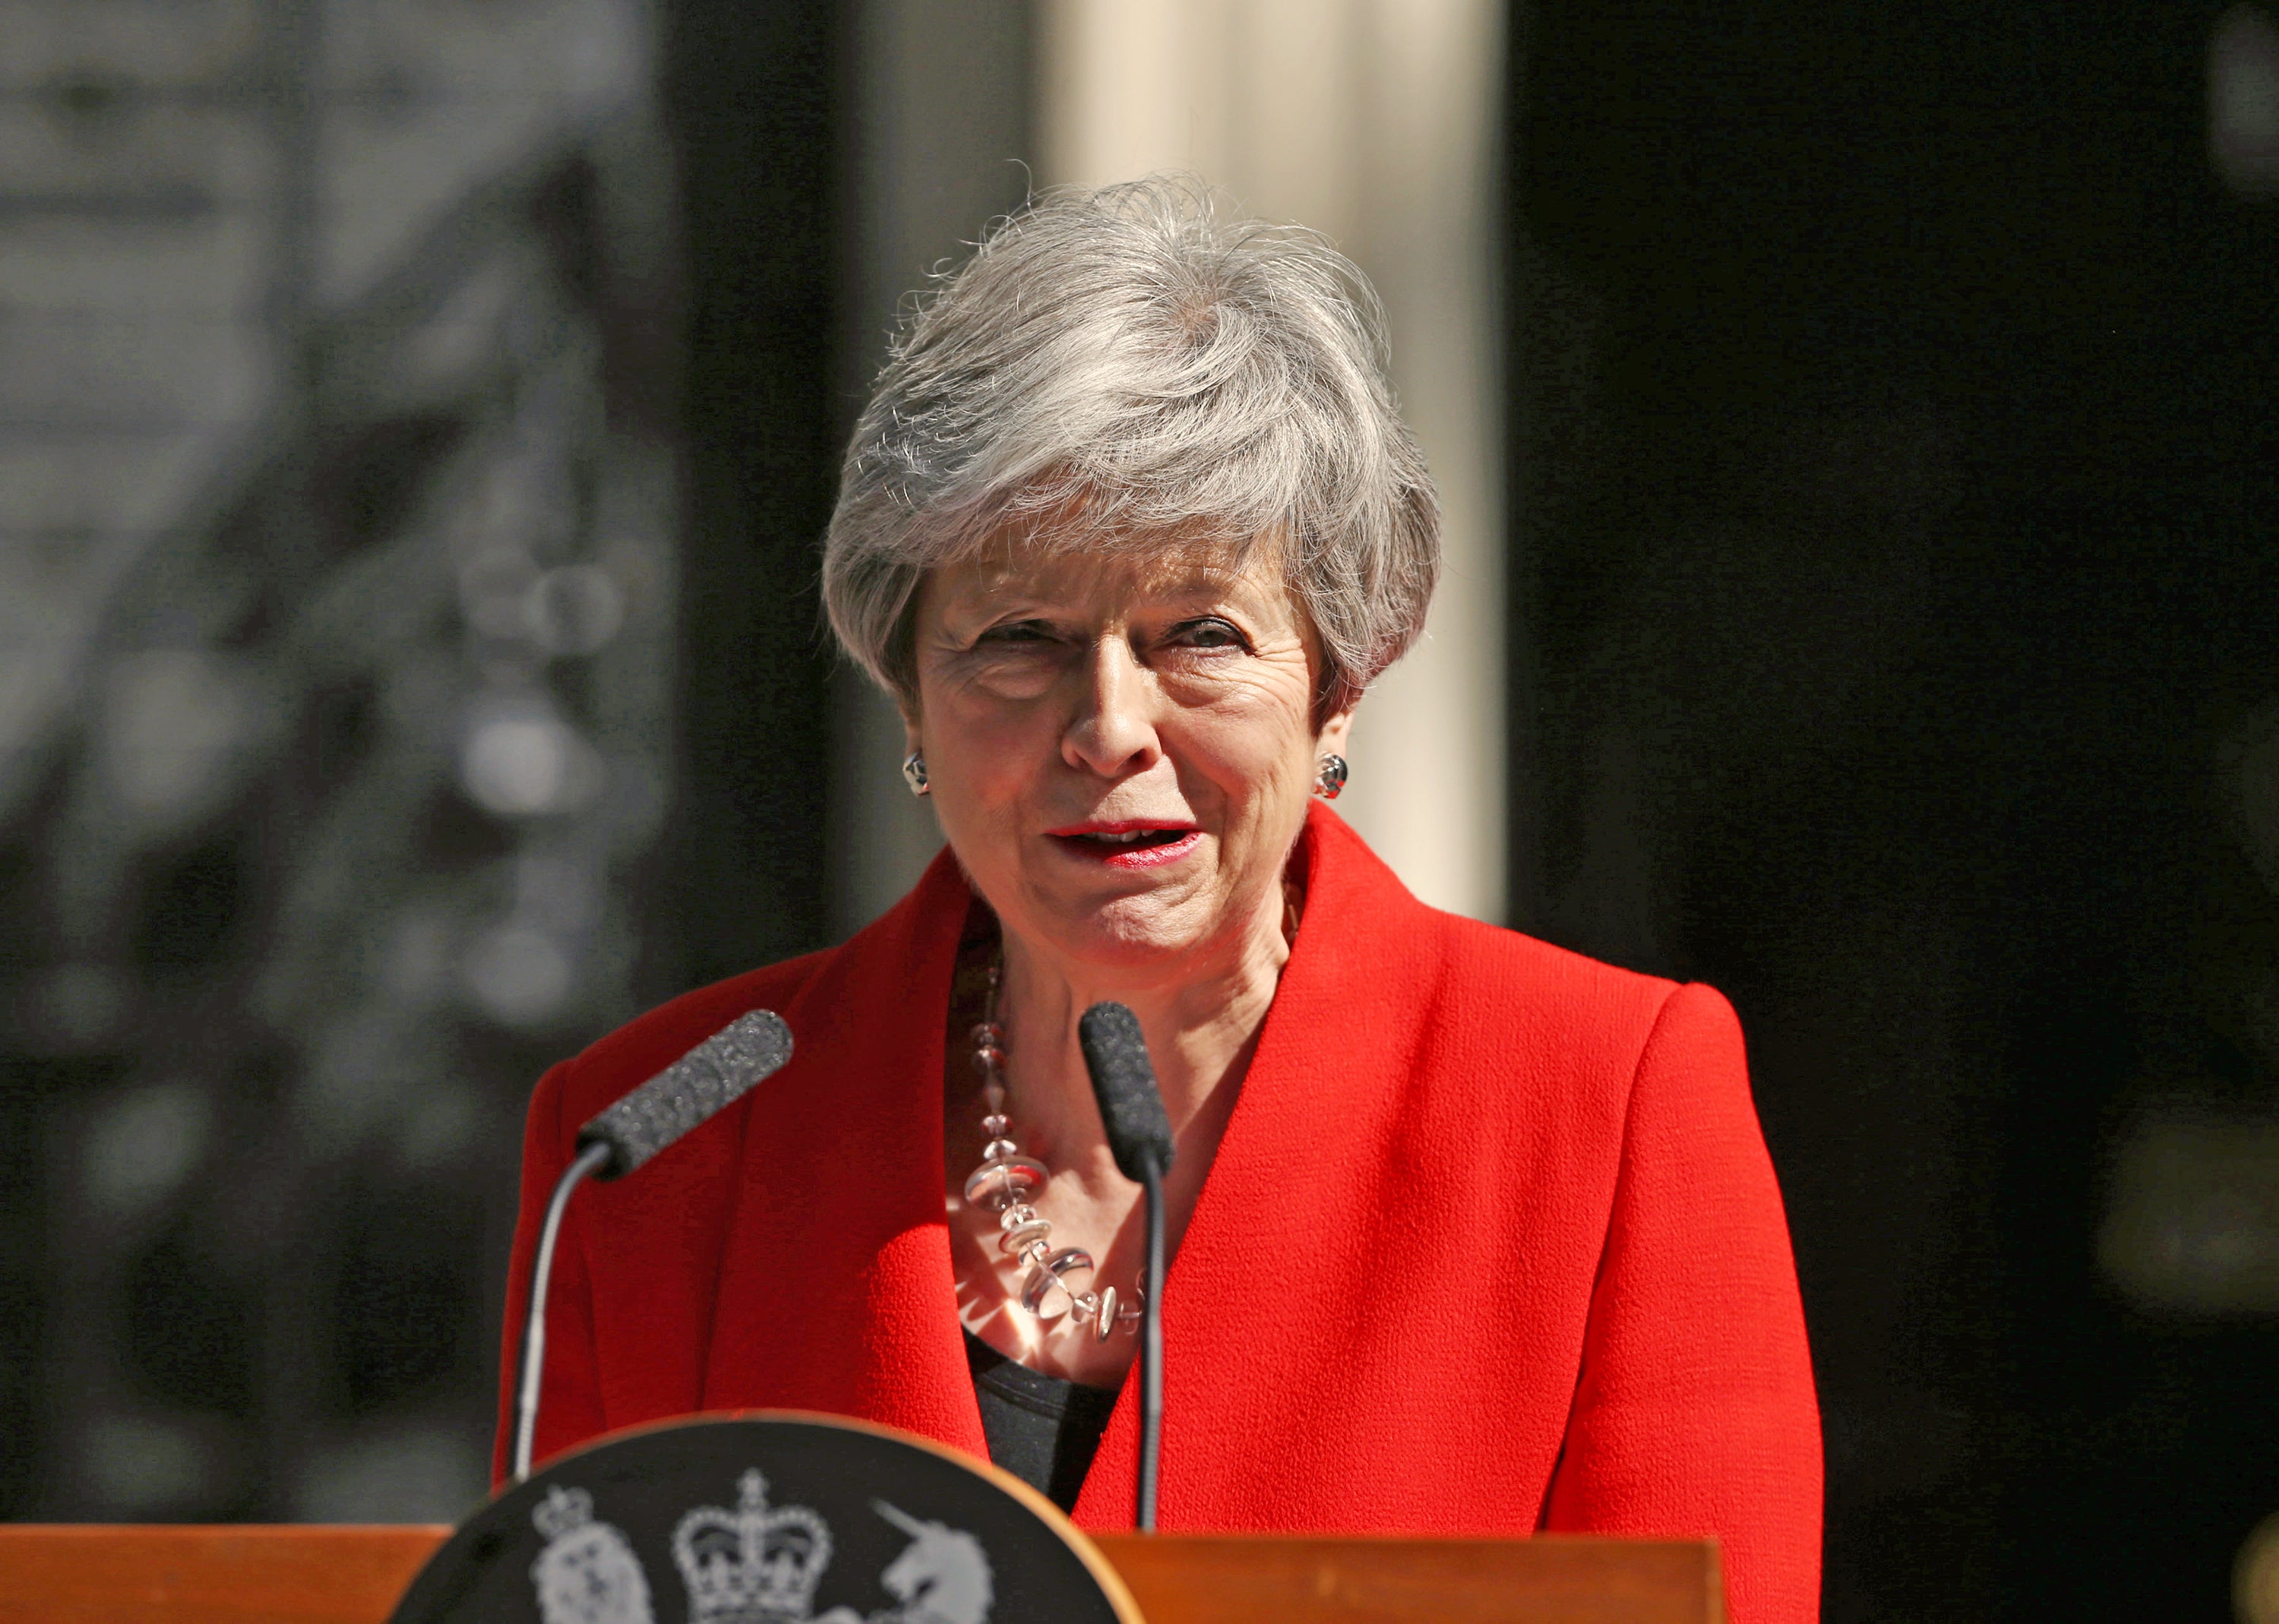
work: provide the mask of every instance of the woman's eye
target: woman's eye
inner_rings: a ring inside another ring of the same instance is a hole
[[[1039,622],[1024,621],[995,627],[985,632],[978,640],[981,645],[1017,645],[1050,640],[1050,630]]]
[[[1175,632],[1173,640],[1182,647],[1212,649],[1230,648],[1241,649],[1248,647],[1247,642],[1239,631],[1230,623],[1217,619],[1205,619],[1185,624]]]

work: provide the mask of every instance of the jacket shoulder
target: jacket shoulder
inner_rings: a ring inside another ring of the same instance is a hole
[[[1668,1010],[1684,999],[1679,983],[1611,965],[1511,930],[1431,909],[1425,934],[1435,942],[1432,973],[1417,992],[1431,1020],[1463,1050],[1477,1083],[1503,1079],[1496,1092],[1511,1110],[1535,1109],[1553,1096],[1617,1131],[1628,1096]]]
[[[744,1014],[761,1008],[780,1010],[798,995],[840,950],[833,947],[766,966],[688,992],[642,1015],[595,1041],[559,1069],[560,1115],[566,1122],[581,1123]]]
[[[1316,880],[1321,884],[1340,939],[1328,948],[1343,969],[1384,990],[1388,980],[1401,984],[1403,995],[1469,1023],[1508,1021],[1535,1040],[1570,1035],[1579,1029],[1631,1043],[1632,1059],[1678,984],[1608,964],[1515,931],[1439,909],[1418,900],[1347,823],[1316,803],[1309,814]]]
[[[1443,975],[1461,987],[1496,985],[1526,995],[1531,1002],[1570,1007],[1577,1012],[1650,1026],[1662,1007],[1679,990],[1680,984],[1661,977],[1627,969],[1508,928],[1430,909],[1443,943]]]

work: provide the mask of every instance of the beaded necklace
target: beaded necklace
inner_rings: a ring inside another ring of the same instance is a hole
[[[1143,1268],[1125,1298],[1114,1287],[1078,1289],[1097,1267],[1092,1255],[1079,1247],[1054,1248],[1050,1243],[1052,1225],[1038,1213],[1031,1199],[1048,1181],[1049,1170],[1040,1160],[1022,1153],[1011,1137],[1006,1076],[1006,1035],[996,1012],[1003,960],[1000,938],[986,969],[983,1019],[970,1029],[971,1061],[982,1081],[984,1149],[982,1161],[963,1184],[963,1199],[997,1217],[999,1252],[1025,1265],[1021,1291],[1014,1301],[1044,1329],[1070,1325],[1086,1329],[1101,1343],[1118,1332],[1137,1330],[1146,1298],[1147,1277]],[[1304,908],[1304,891],[1296,878],[1285,875],[1281,925],[1285,942],[1294,947]],[[966,954],[978,957],[995,924],[977,908],[960,946],[959,985],[964,985]]]
[[[1121,1301],[1116,1288],[1081,1289],[1070,1276],[1089,1276],[1097,1267],[1091,1254],[1078,1247],[1054,1248],[1050,1240],[1052,1224],[1037,1212],[1031,1199],[1047,1183],[1050,1172],[1041,1161],[1021,1153],[1010,1135],[1005,1070],[1005,1031],[995,1015],[1002,958],[989,967],[985,1018],[971,1030],[973,1065],[982,1079],[984,1158],[963,1186],[964,1201],[997,1215],[999,1252],[1026,1264],[1023,1284],[1017,1300],[1024,1312],[1047,1329],[1062,1322],[1089,1329],[1098,1342],[1138,1325],[1145,1289],[1144,1272],[1132,1289],[1131,1302]]]

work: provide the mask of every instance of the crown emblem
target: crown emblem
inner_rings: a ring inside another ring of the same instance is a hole
[[[813,1510],[800,1506],[769,1508],[764,1475],[750,1468],[739,1480],[739,1504],[734,1511],[709,1506],[694,1508],[681,1517],[672,1535],[672,1552],[688,1591],[691,1624],[784,1624],[810,1619],[812,1599],[833,1551],[828,1526]]]

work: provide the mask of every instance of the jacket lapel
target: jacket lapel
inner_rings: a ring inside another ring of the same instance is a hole
[[[866,1417],[986,1456],[957,1316],[942,1193],[943,1019],[969,891],[946,849],[910,895],[833,955],[784,1013],[797,1046],[794,1061],[767,1085],[747,1125],[743,1167],[723,1263],[703,1394],[705,1408],[790,1407]]]
[[[1364,1214],[1401,1212],[1408,1205],[1381,1187],[1399,1176],[1383,1150],[1396,1133],[1402,1091],[1387,1081],[1403,1075],[1419,1020],[1403,987],[1425,968],[1411,961],[1431,939],[1413,923],[1424,910],[1333,813],[1316,803],[1305,838],[1306,912],[1220,1148],[1169,1275],[1163,1301],[1166,1379],[1159,1513],[1164,1527],[1232,1528],[1281,1526],[1280,1494],[1308,1470],[1310,1458],[1339,1448],[1339,1429],[1317,1413],[1333,1384],[1326,1369],[1354,1332],[1342,1315],[1368,1293],[1394,1238],[1373,1232]],[[1126,1383],[1076,1508],[1086,1527],[1130,1527],[1136,1484],[1139,1383]]]

